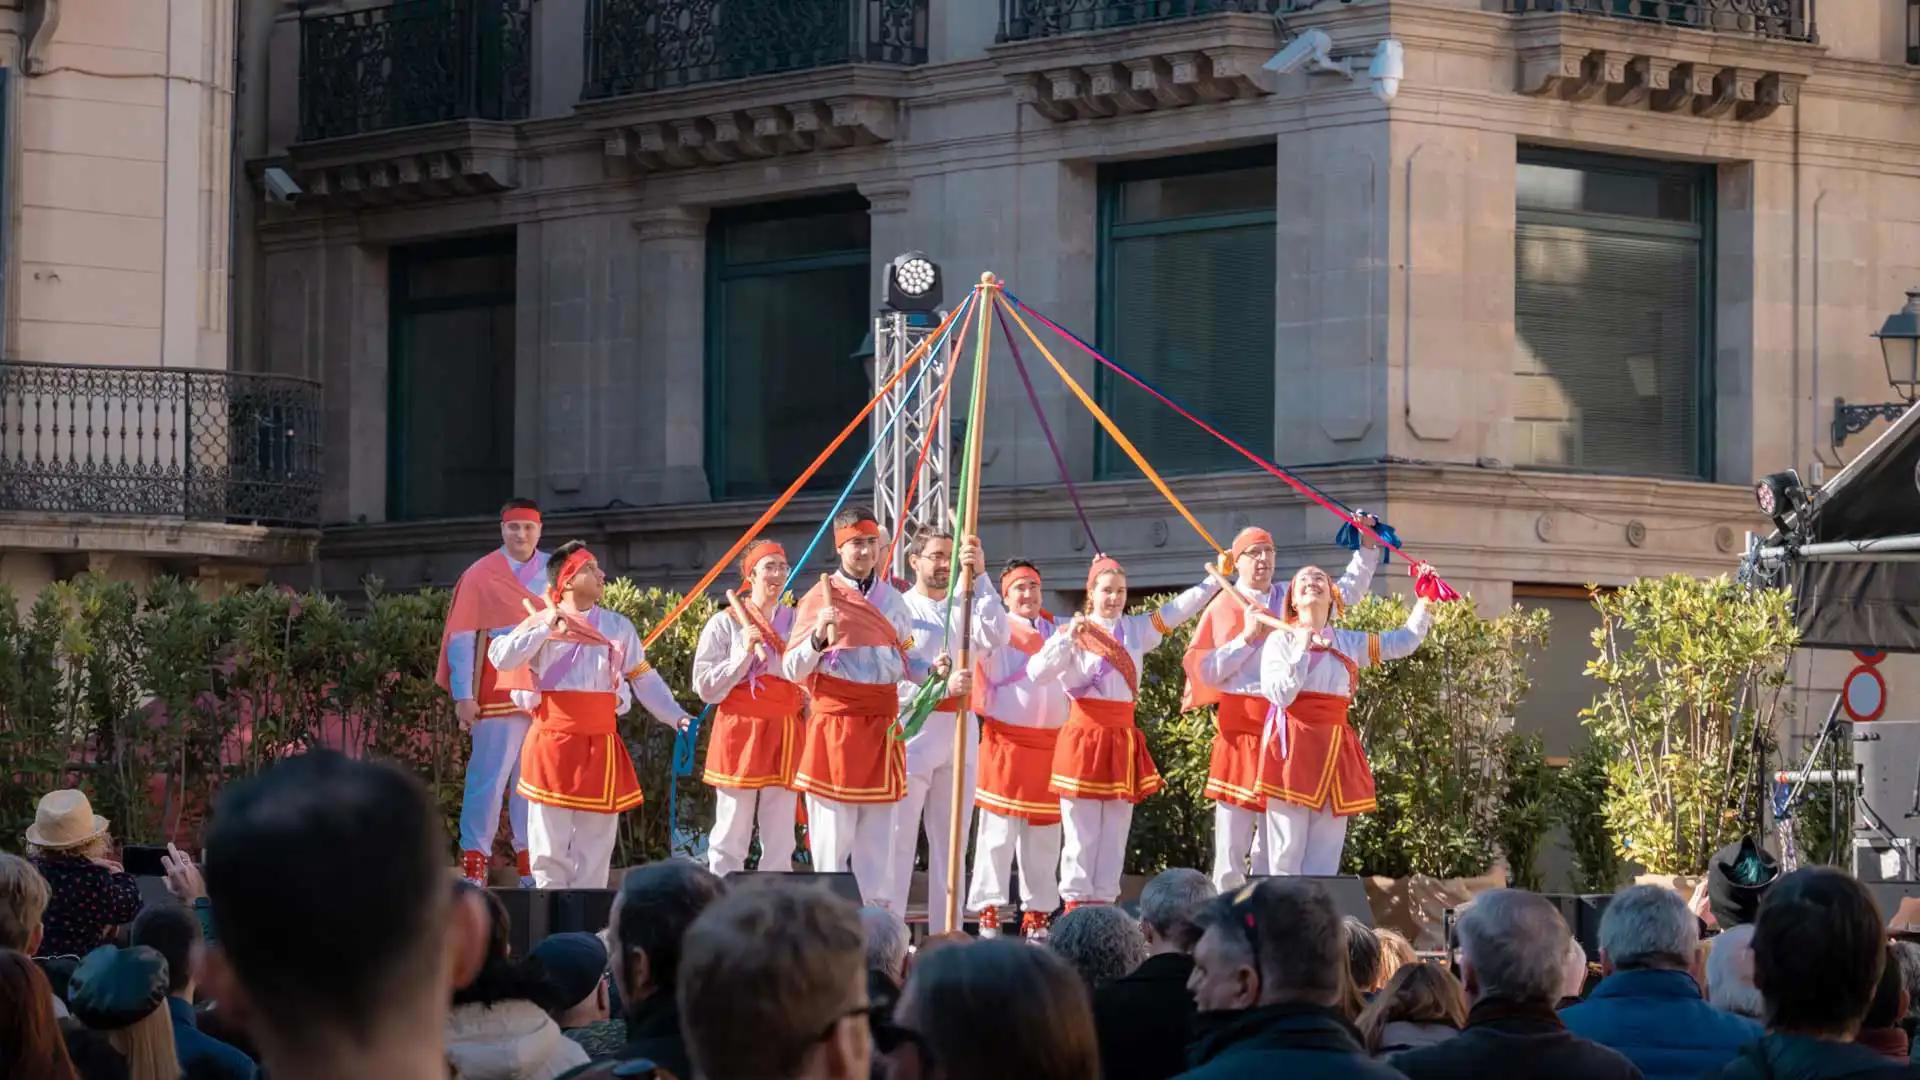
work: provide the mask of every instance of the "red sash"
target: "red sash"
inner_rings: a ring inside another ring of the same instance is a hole
[[[487,656],[485,634],[491,630],[517,624],[526,616],[522,600],[539,600],[514,574],[505,553],[498,549],[472,564],[457,580],[449,605],[437,660],[436,683],[451,693],[451,671],[447,655],[448,645],[455,634],[478,632],[481,636],[475,647],[473,688],[481,717],[505,715],[522,711],[511,700],[508,687],[499,685],[498,676]]]
[[[1061,730],[1053,758],[1049,790],[1059,796],[1099,800],[1122,800],[1138,803],[1161,788],[1164,782],[1149,754],[1144,737],[1134,723],[1134,703],[1090,698],[1077,698],[1072,701],[1067,721]]]
[[[703,778],[708,785],[747,789],[792,785],[800,747],[800,724],[806,698],[796,684],[774,676],[760,676],[752,687],[747,680],[740,681],[715,709]]]
[[[1285,756],[1279,739],[1268,739],[1262,758],[1259,788],[1263,794],[1318,811],[1330,804],[1334,815],[1344,816],[1376,810],[1375,784],[1359,739],[1347,720],[1351,698],[1340,695],[1302,691],[1285,711]]]
[[[1248,695],[1224,694],[1219,696],[1216,715],[1217,729],[1211,745],[1208,776],[1204,789],[1205,798],[1247,810],[1264,811],[1268,799],[1260,791],[1262,740],[1267,717],[1273,706],[1266,698]]]
[[[899,708],[895,684],[866,684],[816,672],[811,681],[812,696],[805,738],[793,782],[794,789],[844,803],[873,804],[899,801],[906,792],[905,746],[892,736]]]
[[[1138,675],[1135,663],[1130,653],[1115,637],[1091,621],[1084,621],[1076,640],[1076,644],[1109,663],[1124,679],[1132,696],[1138,697]]]
[[[978,808],[1008,817],[1023,819],[1037,825],[1052,825],[1061,821],[1060,799],[1049,790],[1052,762],[1061,729],[1024,727],[982,716],[979,769],[975,801]]]
[[[833,590],[833,602],[839,613],[837,636],[829,651],[846,648],[865,647],[895,648],[905,660],[905,649],[892,623],[858,588],[836,576],[829,576],[824,583]],[[792,625],[801,631],[810,633],[819,612],[826,605],[826,596],[821,583],[816,583],[800,601]]]
[[[523,744],[518,792],[531,801],[566,809],[615,813],[637,806],[644,800],[630,755],[617,732],[616,695],[606,691],[547,691],[542,693],[532,726]]]

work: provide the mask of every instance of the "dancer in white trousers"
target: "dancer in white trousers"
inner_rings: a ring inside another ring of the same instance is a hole
[[[877,572],[883,535],[870,510],[850,509],[835,516],[833,529],[840,570],[822,578],[799,603],[794,620],[795,632],[783,660],[784,676],[809,690],[808,719],[794,786],[807,797],[809,836],[815,870],[842,873],[851,866],[865,905],[892,908],[893,815],[906,790],[905,746],[893,736],[899,709],[897,685],[902,679],[925,679],[927,667],[907,656],[912,634],[910,618],[898,593]]]
[[[535,718],[523,748],[519,792],[529,800],[529,849],[532,874],[539,888],[604,887],[608,879],[620,812],[641,804],[642,795],[630,754],[618,731],[617,718],[635,698],[658,720],[674,731],[684,731],[690,719],[652,667],[632,623],[623,616],[598,606],[606,578],[582,543],[573,540],[553,552],[545,606],[489,645],[489,657],[521,706]]]
[[[710,870],[721,877],[745,868],[757,820],[761,845],[759,871],[791,872],[798,796],[792,786],[799,752],[805,700],[800,687],[781,676],[782,659],[795,610],[779,601],[790,566],[782,546],[762,539],[750,545],[741,561],[743,583],[739,592],[729,592],[729,607],[711,617],[699,637],[692,674],[696,694],[714,708],[703,780],[715,788],[716,808],[708,855]]]
[[[1128,578],[1118,561],[1103,555],[1094,559],[1087,578],[1088,610],[1052,636],[1028,664],[1030,679],[1062,685],[1072,702],[1054,754],[1050,790],[1061,798],[1064,823],[1060,890],[1069,911],[1086,903],[1110,903],[1117,900],[1133,806],[1164,785],[1134,719],[1141,661],[1176,626],[1195,615],[1218,589],[1211,579],[1188,589],[1151,614],[1125,614]]]
[[[1064,687],[1057,680],[1038,684],[1028,677],[1027,664],[1056,629],[1053,617],[1041,608],[1042,578],[1033,563],[1015,559],[1002,571],[1000,587],[1010,612],[1008,642],[993,650],[980,664],[975,697],[981,701],[980,769],[975,801],[980,813],[968,910],[977,913],[981,938],[997,937],[1000,933],[1001,910],[1014,902],[1012,870],[1018,858],[1022,935],[1030,939],[1044,936],[1059,902],[1058,868],[1062,839],[1060,799],[1049,790],[1053,754],[1069,707]]]
[[[506,798],[510,831],[522,887],[532,886],[527,853],[527,802],[517,791],[521,749],[532,718],[514,703],[486,656],[491,637],[508,632],[525,614],[523,602],[537,599],[546,586],[547,554],[537,549],[542,529],[541,514],[533,500],[513,499],[502,507],[500,526],[502,546],[471,565],[458,579],[449,606],[438,663],[437,681],[453,700],[458,723],[472,738],[459,822],[462,876],[477,884],[486,885],[488,865],[500,822],[502,800]]]
[[[954,774],[954,736],[960,707],[971,702],[974,672],[958,669],[948,680],[947,694],[906,745],[907,791],[894,816],[893,910],[906,912],[919,835],[924,824],[928,844],[927,903],[930,933],[959,929],[944,923],[951,893],[948,877]],[[910,658],[931,668],[959,653],[960,612],[948,603],[955,540],[946,532],[929,530],[912,537],[908,562],[915,576],[915,586],[900,596],[912,622]],[[1006,610],[984,570],[984,557],[977,537],[968,537],[961,552],[972,594],[970,638],[975,657],[983,657],[1007,640]],[[978,722],[969,714],[961,807],[968,819],[960,830],[963,850],[969,833],[980,742]],[[899,684],[902,710],[919,694],[920,686],[909,681]],[[964,880],[953,887],[965,890]],[[954,606],[968,600],[955,598]]]
[[[1410,655],[1420,646],[1432,623],[1427,600],[1417,600],[1403,628],[1379,634],[1329,628],[1342,606],[1332,581],[1320,567],[1306,566],[1294,575],[1279,613],[1288,630],[1270,633],[1260,648],[1261,692],[1280,709],[1270,726],[1262,758],[1260,789],[1269,798],[1265,821],[1269,874],[1331,875],[1338,872],[1349,816],[1376,809],[1374,781],[1358,736],[1347,719],[1359,669]],[[1432,574],[1431,568],[1416,564],[1417,574]]]
[[[1216,725],[1204,795],[1215,803],[1213,881],[1218,891],[1225,893],[1244,883],[1250,863],[1258,871],[1266,865],[1258,838],[1269,798],[1258,789],[1263,737],[1275,707],[1263,694],[1257,657],[1268,630],[1264,625],[1247,626],[1249,605],[1262,614],[1277,617],[1286,585],[1274,583],[1275,545],[1269,531],[1250,526],[1236,536],[1229,552],[1237,568],[1235,587],[1242,599],[1222,594],[1211,601],[1194,631],[1183,664],[1187,678],[1182,704],[1183,711],[1216,705]],[[1347,604],[1365,595],[1382,554],[1370,531],[1365,533],[1336,589]],[[1364,515],[1362,520],[1377,526],[1378,520]]]

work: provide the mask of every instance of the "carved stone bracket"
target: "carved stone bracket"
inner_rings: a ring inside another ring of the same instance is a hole
[[[1823,50],[1817,45],[1715,34],[1695,29],[1648,26],[1563,13],[1538,13],[1515,17],[1517,91],[1529,95],[1717,119],[1757,122],[1798,101],[1798,89],[1812,71],[1812,60]]]
[[[1256,98],[1273,92],[1272,78],[1260,65],[1273,53],[1271,21],[1253,15],[1229,13],[1128,29],[1049,37],[994,46],[989,51],[1016,102],[1056,122],[1109,118],[1201,104]]]
[[[296,144],[289,149],[289,164],[304,190],[300,201],[350,207],[387,204],[493,193],[519,186],[517,135],[514,123],[467,120],[390,132]]]

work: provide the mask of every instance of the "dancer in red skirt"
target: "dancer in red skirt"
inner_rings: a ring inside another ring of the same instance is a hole
[[[1124,614],[1127,597],[1126,572],[1116,560],[1103,555],[1094,559],[1087,578],[1088,612],[1075,615],[1069,626],[1055,633],[1029,662],[1028,674],[1037,683],[1051,682],[1063,685],[1071,701],[1068,718],[1055,747],[1049,790],[1060,797],[1064,824],[1061,891],[1069,910],[1084,903],[1116,901],[1134,805],[1163,786],[1134,717],[1140,666],[1146,653],[1158,646],[1173,628],[1198,613],[1219,587],[1210,579],[1185,591],[1151,614]]]

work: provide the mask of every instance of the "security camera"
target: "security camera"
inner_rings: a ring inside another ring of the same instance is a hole
[[[1316,29],[1308,29],[1296,36],[1280,51],[1262,65],[1264,69],[1282,74],[1292,73],[1311,61],[1314,72],[1340,68],[1330,58],[1332,40],[1326,32]]]
[[[270,167],[263,170],[262,181],[267,199],[271,202],[289,204],[296,202],[305,191],[289,172],[279,167]]]
[[[1384,103],[1389,102],[1395,97],[1405,74],[1403,45],[1395,39],[1387,38],[1378,44],[1368,70],[1368,76],[1374,96]]]

